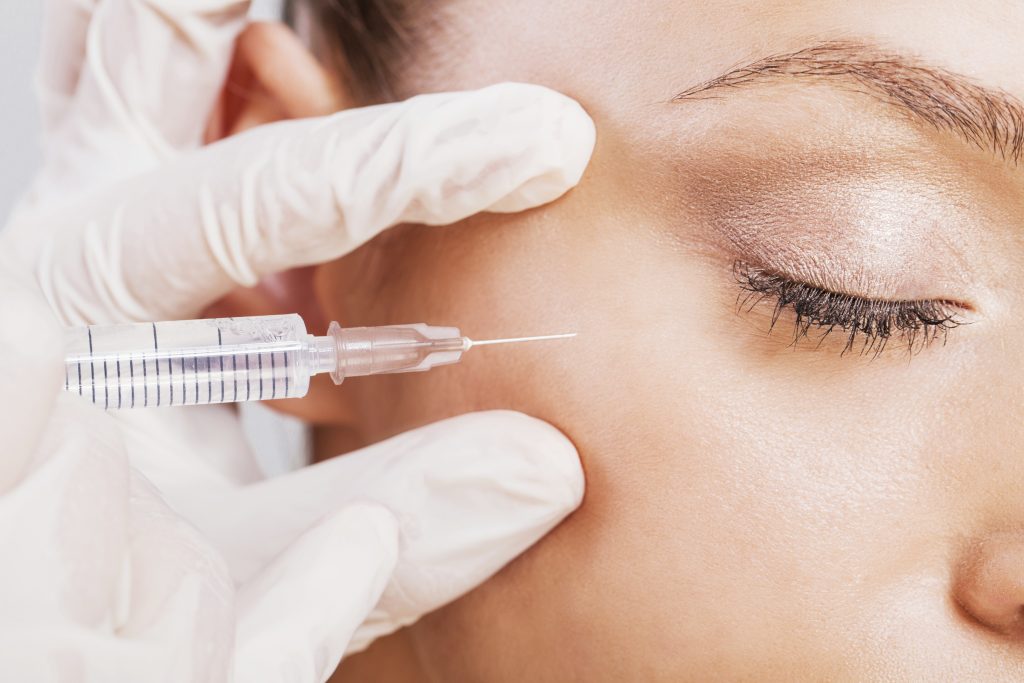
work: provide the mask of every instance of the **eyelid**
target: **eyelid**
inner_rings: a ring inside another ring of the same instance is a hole
[[[879,356],[893,337],[902,337],[910,354],[917,353],[938,339],[945,343],[949,331],[965,323],[959,315],[970,310],[970,306],[957,302],[935,299],[894,300],[869,298],[819,287],[776,272],[765,270],[738,260],[732,269],[741,289],[736,303],[739,310],[750,310],[767,299],[775,300],[769,333],[773,331],[784,312],[790,310],[795,315],[793,344],[810,337],[811,329],[819,329],[818,346],[837,329],[846,334],[846,340],[840,356],[855,349],[859,337],[863,339],[859,352],[863,355]]]

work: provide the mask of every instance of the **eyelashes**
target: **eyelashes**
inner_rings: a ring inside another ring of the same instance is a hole
[[[793,280],[782,275],[737,261],[732,269],[742,290],[737,300],[738,309],[750,310],[763,301],[773,302],[770,331],[774,330],[783,313],[790,310],[795,316],[793,345],[805,338],[816,337],[818,346],[831,335],[842,335],[844,343],[841,355],[851,352],[877,356],[895,339],[901,341],[912,355],[938,340],[944,344],[949,331],[964,323],[957,317],[964,305],[942,300],[891,300],[871,299],[828,290]]]

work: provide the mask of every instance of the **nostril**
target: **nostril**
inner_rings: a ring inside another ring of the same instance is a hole
[[[1024,641],[1024,531],[1005,531],[988,534],[972,543],[966,550],[957,568],[953,588],[953,598],[967,615],[987,629],[1003,635]]]

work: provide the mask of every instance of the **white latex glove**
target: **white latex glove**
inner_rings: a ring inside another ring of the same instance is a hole
[[[5,550],[0,565],[0,678],[7,681],[99,683],[128,682],[322,681],[330,674],[351,634],[381,593],[399,552],[396,518],[382,506],[354,504],[318,521],[271,562],[235,589],[222,559],[204,538],[165,504],[156,488],[129,465],[118,421],[70,394],[60,394],[61,332],[42,298],[34,300],[3,278],[0,312],[6,324],[0,330],[0,430],[6,446],[0,468],[0,546]]]
[[[65,76],[43,75],[49,133],[47,167],[11,224],[6,247],[27,261],[55,310],[67,324],[191,316],[229,289],[277,269],[335,258],[396,222],[447,223],[481,210],[518,210],[554,199],[578,181],[593,146],[593,125],[576,103],[540,87],[506,84],[471,93],[432,95],[406,102],[273,126],[203,149],[197,149],[247,3],[218,0],[104,0],[94,12],[62,13],[82,2],[51,0],[51,17],[79,17],[51,30],[49,45],[86,45],[84,63],[50,57],[46,63]],[[115,418],[135,462],[172,505],[208,535],[237,581],[251,581],[309,525],[359,498],[378,500],[397,515],[400,553],[395,573],[374,616],[352,642],[359,646],[466,592],[542,536],[580,502],[583,478],[572,445],[551,427],[520,415],[505,413],[463,416],[282,478],[244,487],[239,482],[256,478],[232,453],[245,451],[234,413],[215,408],[118,414]],[[294,661],[318,663],[303,670],[330,670],[306,632],[292,628]],[[299,598],[280,592],[281,611]],[[268,627],[280,613],[253,622]]]
[[[194,505],[208,508],[212,537],[205,537],[167,505],[156,487],[128,463],[122,422],[75,395],[61,392],[62,335],[44,300],[31,296],[9,279],[13,267],[0,263],[0,377],[0,436],[6,445],[0,471],[0,670],[0,680],[47,682],[169,681],[320,682],[330,676],[346,649],[363,648],[372,638],[411,621],[504,564],[511,548],[523,549],[580,502],[583,482],[574,450],[553,428],[515,414],[473,414],[402,436],[359,453],[219,499],[198,497]],[[509,444],[502,439],[505,419],[522,426],[520,439]],[[235,567],[228,568],[215,545],[234,553]],[[465,551],[475,554],[471,561],[456,557]]]
[[[42,289],[62,320],[70,324],[193,318],[206,305],[239,285],[254,285],[261,275],[338,258],[396,223],[448,224],[482,211],[516,212],[557,199],[580,180],[594,146],[594,124],[575,101],[538,85],[504,84],[470,92],[424,95],[401,103],[344,111],[333,116],[269,125],[200,149],[202,133],[222,84],[234,37],[243,24],[247,2],[223,0],[103,0],[88,25],[85,62],[71,93],[53,91],[74,79],[43,74],[44,104],[48,125],[45,167],[10,226],[23,259],[34,264]],[[83,0],[49,0],[53,22]],[[47,45],[81,43],[52,27]]]

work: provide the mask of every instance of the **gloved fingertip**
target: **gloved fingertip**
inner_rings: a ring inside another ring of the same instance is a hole
[[[499,410],[462,415],[428,426],[383,443],[353,457],[365,458],[367,464],[389,461],[386,468],[396,481],[378,488],[374,494],[399,512],[402,524],[401,553],[395,572],[375,609],[353,638],[348,652],[363,650],[372,640],[415,621],[420,616],[466,593],[543,537],[580,505],[584,494],[584,471],[573,443],[555,427],[522,413]]]
[[[594,121],[579,102],[565,95],[541,86],[521,84],[506,84],[502,87],[529,88],[538,109],[537,134],[535,140],[535,175],[507,196],[494,203],[488,210],[499,213],[517,212],[547,203],[562,196],[580,182],[593,154],[596,142],[596,127]]]
[[[552,471],[560,475],[565,486],[565,493],[564,502],[566,511],[576,510],[582,502],[585,490],[585,475],[577,449],[568,438],[553,426],[542,421],[530,418],[541,424],[536,427],[538,434],[543,432],[546,436],[538,438],[539,444],[538,451],[546,455],[544,465]]]
[[[529,463],[536,478],[538,495],[544,495],[547,502],[568,514],[581,504],[585,489],[585,476],[577,449],[567,436],[547,422],[515,411],[495,410],[472,414],[463,418],[478,421],[477,427],[486,433],[501,435],[500,449],[514,451],[518,459]]]
[[[593,154],[596,143],[596,124],[580,103],[570,98],[564,97],[568,101],[563,103],[556,137],[560,141],[563,160],[561,167],[566,180],[572,187],[580,182]]]
[[[389,207],[387,225],[405,221],[436,226],[455,222],[482,211],[505,212],[521,211],[556,200],[579,182],[593,152],[596,135],[594,123],[578,102],[549,88],[531,84],[505,82],[468,92],[425,95],[408,100],[393,111],[401,117],[391,130],[404,141],[405,151],[398,156],[393,148],[386,157],[392,165],[401,162],[400,186],[390,188],[406,204]],[[377,231],[387,226],[378,222],[373,228]]]

